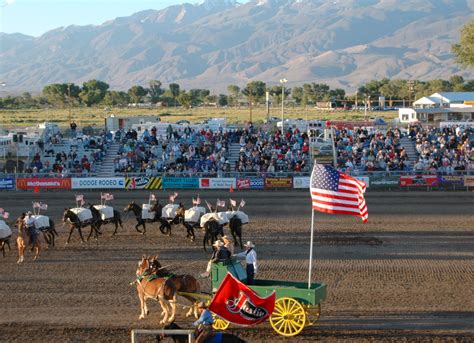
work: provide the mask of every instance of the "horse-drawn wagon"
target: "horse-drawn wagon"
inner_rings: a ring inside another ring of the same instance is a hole
[[[278,334],[289,337],[297,335],[303,330],[305,326],[312,326],[317,322],[320,316],[321,308],[321,303],[326,297],[327,286],[323,283],[312,283],[308,289],[308,283],[276,280],[255,279],[255,285],[246,285],[249,287],[261,297],[267,297],[275,291],[276,295],[275,309],[269,319],[270,325]],[[223,262],[213,263],[211,270],[211,279],[212,295],[216,292],[228,273],[230,273],[241,282],[246,283],[247,279],[247,275],[239,260],[232,259],[227,262]],[[228,328],[231,323],[226,320],[214,315],[215,320],[213,326],[215,330],[224,330]],[[189,296],[204,300],[211,300],[211,295],[200,293],[183,293]]]

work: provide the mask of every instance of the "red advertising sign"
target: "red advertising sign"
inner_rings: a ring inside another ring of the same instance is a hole
[[[43,189],[71,189],[71,178],[17,178],[16,182],[17,184],[17,188],[22,189],[36,189],[34,190]]]
[[[210,304],[209,309],[222,318],[239,325],[254,325],[264,322],[274,311],[276,295],[274,291],[268,298],[262,298],[251,289],[233,276],[232,274],[228,273],[221,284]]]
[[[240,189],[249,189],[251,187],[250,183],[250,179],[248,178],[240,178],[238,179],[237,180],[237,188]]]
[[[265,179],[265,188],[292,188],[293,186],[293,178],[289,177],[268,177],[266,178]]]
[[[436,175],[421,175],[417,176],[401,176],[400,179],[400,186],[437,186],[438,184],[438,179]]]

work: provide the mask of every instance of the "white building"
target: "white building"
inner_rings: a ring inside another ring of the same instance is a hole
[[[399,108],[399,119],[401,123],[413,123],[417,122],[422,123],[438,123],[442,121],[474,121],[474,92],[442,92],[438,93],[435,93],[429,96],[420,98],[413,103],[413,108]]]

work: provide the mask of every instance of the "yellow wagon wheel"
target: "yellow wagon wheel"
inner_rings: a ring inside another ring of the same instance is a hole
[[[321,307],[320,303],[315,305],[305,305],[306,317],[306,325],[309,326],[316,324],[316,323],[319,319],[321,314]]]
[[[306,320],[306,312],[302,305],[296,299],[284,297],[279,299],[275,303],[275,308],[270,318],[270,323],[274,330],[279,334],[288,337],[294,336],[300,333],[304,328]]]
[[[212,325],[215,330],[221,330],[219,331],[225,330],[229,327],[230,323],[230,322],[217,316],[218,315],[213,314],[214,321],[213,325]]]

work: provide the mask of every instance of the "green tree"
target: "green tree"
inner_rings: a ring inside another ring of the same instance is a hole
[[[165,90],[162,88],[162,84],[161,81],[157,80],[151,80],[149,83],[148,94],[150,95],[151,101],[154,104],[160,101],[160,97],[164,94]]]
[[[134,85],[136,86],[132,86],[127,92],[131,99],[133,103],[141,103],[144,96],[146,96],[148,92],[147,91],[145,88],[139,85]]]
[[[238,101],[240,93],[240,87],[239,87],[236,85],[229,85],[227,88],[229,95],[229,101],[230,105],[236,107],[234,106],[238,105]]]
[[[180,96],[180,88],[179,84],[175,83],[171,83],[169,86],[169,89],[174,100],[175,105],[176,107],[176,101],[179,94]]]
[[[291,92],[292,97],[296,103],[296,104],[300,105],[301,104],[303,100],[304,92],[302,87],[294,87],[292,90],[292,94]]]
[[[242,90],[242,94],[247,97],[247,98],[249,105],[250,112],[249,117],[249,121],[252,122],[252,107],[254,102],[257,103],[260,101],[265,94],[266,90],[266,85],[264,82],[260,81],[253,81],[249,83],[248,83],[244,89]]]
[[[192,99],[190,94],[185,92],[186,91],[182,91],[177,97],[177,101],[184,107],[187,109],[188,109],[191,107],[192,103]]]
[[[462,66],[466,68],[470,67],[474,67],[474,20],[471,21],[462,27],[461,31],[460,42],[456,44],[452,45],[452,50],[456,57],[456,62]]]
[[[47,98],[49,103],[53,105],[58,106],[64,107],[67,101],[68,92],[68,88],[66,84],[62,84],[56,83],[54,84],[50,84],[44,87],[42,92],[45,97]]]
[[[82,90],[79,94],[80,99],[89,107],[93,105],[98,104],[103,100],[109,88],[108,84],[102,81],[93,79],[95,80],[86,81],[83,85]]]
[[[228,96],[224,94],[219,94],[218,99],[218,105],[221,107],[227,106],[228,104]]]
[[[130,102],[130,97],[126,92],[120,91],[108,91],[103,101],[104,104],[111,107],[116,106],[122,107],[127,106]]]

